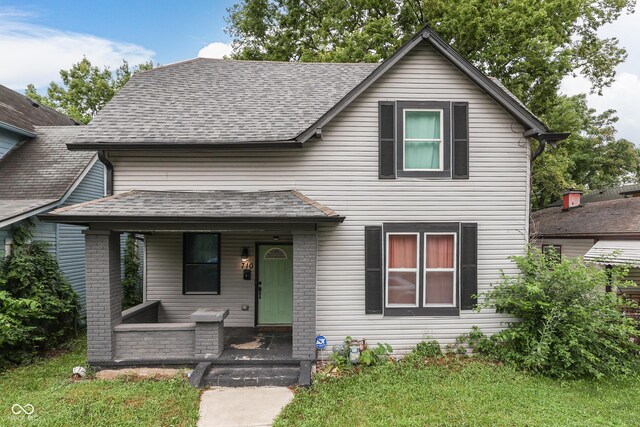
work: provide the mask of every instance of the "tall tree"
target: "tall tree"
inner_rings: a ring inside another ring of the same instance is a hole
[[[81,61],[75,64],[68,70],[60,70],[62,85],[52,81],[47,89],[47,95],[40,95],[33,84],[29,84],[25,92],[26,96],[38,102],[53,108],[71,117],[81,123],[86,124],[90,122],[95,115],[126,83],[135,72],[147,70],[154,68],[153,62],[149,62],[130,67],[127,61],[123,61],[122,65],[113,71],[108,67],[100,68],[94,65],[85,56]]]
[[[562,150],[540,157],[534,164],[533,194],[537,206],[546,204],[569,185],[591,187],[619,182],[638,170],[639,154],[631,142],[615,139],[615,118],[613,110],[598,116],[587,108],[584,98],[560,98],[559,90],[562,78],[578,73],[591,81],[591,91],[598,93],[615,79],[615,67],[626,59],[626,52],[615,38],[603,38],[597,34],[599,28],[614,21],[623,13],[633,13],[634,0],[466,0],[243,0],[229,9],[227,32],[233,37],[234,58],[285,61],[378,62],[388,57],[423,25],[428,24],[464,56],[485,73],[498,78],[534,112],[560,131],[571,131],[575,134]],[[598,161],[585,158],[583,149],[598,147]],[[575,122],[565,123],[570,105],[577,107]]]

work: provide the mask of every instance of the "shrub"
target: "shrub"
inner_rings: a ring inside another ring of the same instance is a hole
[[[634,286],[629,282],[621,282],[627,271],[623,268],[615,268],[609,271],[587,263],[580,259],[545,257],[538,249],[530,248],[525,256],[517,256],[512,258],[522,273],[515,276],[502,275],[501,282],[485,295],[485,300],[480,307],[495,307],[497,312],[510,314],[519,319],[509,323],[508,328],[487,338],[477,327],[463,338],[476,353],[487,355],[529,371],[557,378],[599,377],[633,373],[639,366],[639,346],[631,339],[638,333],[636,321],[623,316],[622,309],[630,303],[613,293],[603,292],[610,276],[612,286]]]
[[[376,347],[367,346],[360,354],[359,360],[357,364],[363,366],[373,366],[378,365],[388,360],[389,356],[392,352],[392,347],[388,344],[382,343],[378,343]],[[337,367],[343,369],[353,368],[355,365],[351,362],[350,355],[350,345],[352,340],[351,336],[347,336],[343,345],[334,347],[334,351],[331,356],[332,363]]]
[[[14,246],[11,254],[3,260],[0,266],[0,356],[0,368],[5,368],[10,365],[27,362],[37,353],[52,348],[72,335],[77,329],[79,318],[79,306],[76,294],[64,278],[56,261],[46,249],[46,243],[37,241],[30,242],[32,235],[32,225],[27,223],[13,229]]]
[[[128,233],[126,243],[124,257],[124,279],[122,284],[123,290],[123,309],[126,309],[142,303],[142,290],[140,272],[140,261],[134,234]]]
[[[426,358],[432,358],[442,356],[442,350],[439,343],[435,340],[430,341],[423,341],[417,344],[416,346],[410,353],[406,354],[403,360],[408,363],[418,364],[422,364]]]

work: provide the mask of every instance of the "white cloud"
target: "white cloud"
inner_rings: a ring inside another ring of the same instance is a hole
[[[221,42],[214,42],[209,44],[200,50],[197,57],[212,58],[222,58],[225,56],[231,55],[232,51],[232,45]]]
[[[0,8],[0,56],[2,63],[0,70],[0,83],[21,92],[31,82],[37,87],[47,86],[49,82],[59,80],[59,70],[70,68],[72,64],[77,63],[85,56],[96,66],[108,66],[115,68],[122,64],[122,60],[126,59],[131,64],[137,64],[151,60],[154,56],[154,52],[139,45],[110,40],[92,35],[63,31],[27,22],[34,15],[16,9]]]

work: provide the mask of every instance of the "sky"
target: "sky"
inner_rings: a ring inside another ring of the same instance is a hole
[[[22,92],[30,82],[42,90],[52,81],[59,81],[59,69],[66,69],[86,56],[95,65],[117,68],[125,58],[131,65],[149,61],[164,65],[200,56],[219,58],[231,52],[230,37],[224,32],[227,9],[233,5],[234,0],[113,0],[107,1],[53,0],[0,0],[0,84]],[[630,16],[623,15],[618,21],[601,29],[601,36],[617,37],[628,52],[627,61],[619,66],[616,82],[604,91],[603,96],[588,95],[589,105],[601,112],[609,108],[616,109],[620,120],[617,125],[618,135],[640,145],[640,115],[634,105],[640,97],[640,11]],[[568,77],[563,83],[562,91],[569,95],[589,92],[589,84],[585,79]]]

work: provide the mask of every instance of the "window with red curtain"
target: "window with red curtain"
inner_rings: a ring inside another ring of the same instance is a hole
[[[455,305],[455,234],[433,234],[425,233],[425,240],[424,263],[425,267],[424,282],[424,305]]]
[[[388,234],[387,255],[387,305],[408,306],[417,306],[418,282],[418,242],[419,236],[416,232],[409,234]]]

